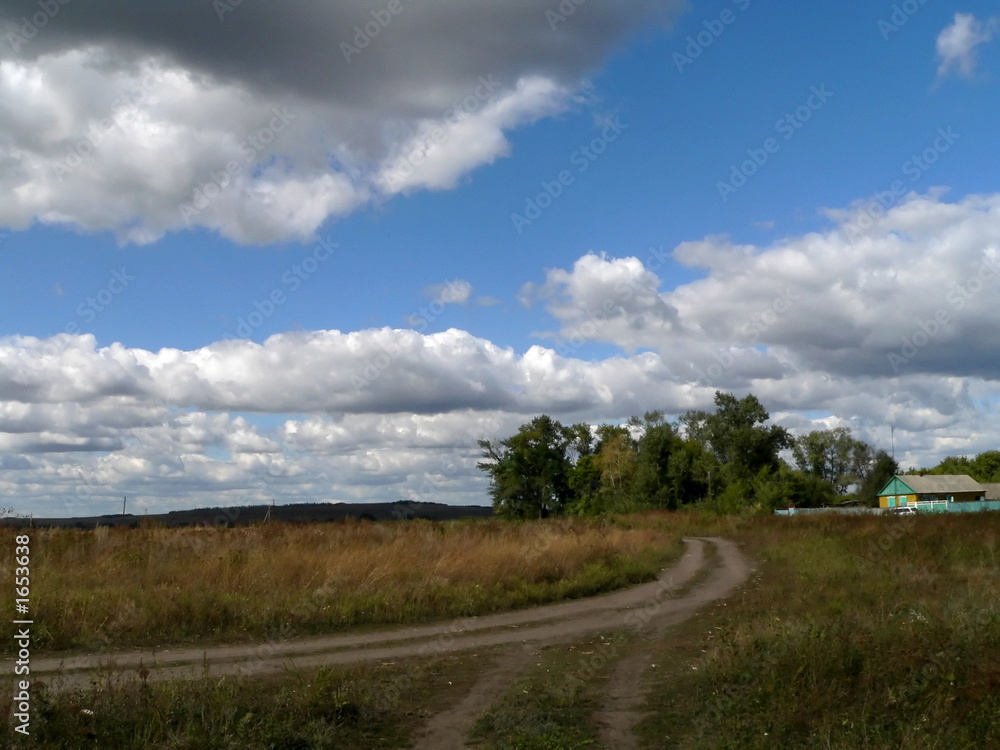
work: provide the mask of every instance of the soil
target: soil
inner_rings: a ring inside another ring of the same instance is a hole
[[[480,715],[535,661],[538,648],[575,639],[601,631],[631,630],[640,637],[613,667],[604,691],[604,704],[595,715],[600,728],[602,746],[617,750],[636,747],[633,728],[642,716],[637,705],[643,695],[642,674],[651,661],[649,639],[696,614],[708,604],[729,595],[750,576],[752,565],[733,543],[719,538],[685,539],[686,549],[680,560],[653,582],[609,594],[519,611],[429,625],[358,634],[306,638],[252,645],[221,646],[199,649],[167,649],[36,658],[32,660],[32,675],[48,682],[55,689],[88,686],[94,670],[110,667],[119,671],[122,681],[139,680],[139,667],[145,667],[147,681],[229,674],[258,674],[367,661],[391,661],[501,646],[500,658],[455,705],[430,718],[417,735],[417,748],[440,750],[464,747],[469,732]],[[705,547],[710,544],[716,553],[706,562]]]

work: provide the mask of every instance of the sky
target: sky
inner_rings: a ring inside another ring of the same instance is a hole
[[[476,440],[503,438],[541,412],[568,422],[618,422],[656,408],[670,415],[711,407],[716,390],[755,394],[778,422],[796,434],[843,425],[911,467],[1000,447],[1000,266],[999,11],[988,0],[818,3],[787,0],[523,0],[507,3],[389,0],[364,3],[179,0],[163,3],[0,0],[0,506],[41,517],[116,513],[124,496],[135,512],[259,503],[422,500],[458,504],[489,503]]]

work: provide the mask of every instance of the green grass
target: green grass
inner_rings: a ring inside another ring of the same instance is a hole
[[[647,704],[653,715],[641,729],[649,748],[980,748],[1000,745],[1000,583],[996,552],[1000,516],[986,514],[974,517],[849,518],[833,517],[759,519],[734,534],[760,564],[759,572],[739,596],[715,607],[712,615],[662,641],[657,660],[670,666],[666,673],[660,672]]]
[[[14,732],[8,711],[0,715],[0,734],[10,748],[133,750],[302,750],[310,748],[405,748],[424,717],[454,701],[471,684],[482,665],[480,659],[466,656],[371,667],[333,667],[269,677],[216,677],[142,685],[104,676],[89,689],[63,692],[33,686],[31,736],[25,739]],[[0,695],[4,705],[10,705],[9,691]]]
[[[728,748],[951,749],[1000,747],[1000,515],[873,517],[714,518],[687,512],[633,516],[552,536],[545,524],[448,531],[430,559],[462,588],[462,606],[492,608],[545,595],[573,596],[604,585],[620,586],[678,549],[674,542],[656,552],[652,539],[677,540],[682,536],[715,535],[737,540],[757,564],[757,571],[741,591],[653,642],[655,670],[646,686],[649,717],[639,727],[648,748]],[[214,748],[404,747],[425,717],[458,701],[484,667],[482,654],[427,661],[329,670],[284,677],[215,679],[139,687],[105,685],[69,695],[36,694],[33,748]],[[601,704],[603,683],[615,659],[638,644],[606,645],[611,634],[549,649],[476,724],[479,747],[545,750],[598,747],[594,712]],[[429,538],[426,526],[383,533],[394,551],[381,570],[404,572],[408,546]],[[506,587],[475,586],[475,580],[511,564],[511,555],[531,539],[536,546],[519,550],[528,560]],[[597,539],[627,532],[629,550],[588,559],[579,551]],[[578,552],[582,563],[567,569],[562,554]],[[0,718],[0,736],[11,737],[9,714]],[[472,573],[476,550],[490,552]],[[405,582],[428,576],[420,568]],[[247,548],[247,565],[259,553]]]
[[[628,632],[616,632],[584,639],[572,644],[548,648],[539,656],[539,664],[514,683],[504,696],[477,723],[473,731],[478,747],[490,750],[574,750],[597,747],[598,729],[592,714],[600,706],[602,685],[612,664],[629,642]]]

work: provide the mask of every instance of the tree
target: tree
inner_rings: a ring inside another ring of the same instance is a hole
[[[571,499],[566,508],[567,512],[578,515],[596,515],[604,510],[604,497],[602,493],[601,472],[595,455],[583,455],[570,468],[568,481],[571,494]]]
[[[977,481],[990,483],[995,482],[1000,482],[1000,451],[994,450],[990,450],[977,455],[973,462],[973,470],[971,474]]]
[[[574,440],[567,429],[547,415],[542,415],[523,425],[515,435],[496,443],[486,440],[478,440],[484,460],[477,467],[490,475],[490,492],[496,515],[507,518],[542,518],[562,512],[571,497],[569,478],[572,465],[566,453]]]
[[[888,483],[891,478],[899,473],[899,467],[896,461],[887,453],[883,450],[878,450],[867,477],[862,480],[857,493],[858,500],[873,506],[877,506],[877,493]]]
[[[639,506],[676,509],[680,502],[669,480],[671,460],[675,452],[680,449],[682,442],[671,424],[660,422],[647,422],[645,432],[639,441],[635,474],[632,490],[635,501]]]
[[[636,467],[636,443],[627,427],[620,426],[602,425],[596,429],[599,440],[596,453],[596,462],[601,474],[602,487],[609,494],[621,498],[629,492]]]
[[[690,413],[686,422],[696,435],[702,436],[732,479],[750,481],[764,468],[777,468],[780,464],[779,452],[790,445],[791,439],[786,429],[776,425],[764,425],[770,418],[769,413],[752,393],[739,400],[734,395],[718,391],[715,395],[716,412],[709,414]]]
[[[939,465],[931,469],[926,470],[922,470],[929,474],[944,475],[966,474],[973,476],[975,472],[973,461],[966,457],[962,456],[949,456],[942,461]]]
[[[838,494],[844,494],[849,486],[860,482],[867,473],[867,466],[872,460],[871,447],[865,443],[854,438],[850,430],[844,426],[828,430],[814,431],[794,439],[791,446],[797,470],[827,481],[835,488]]]
[[[982,453],[971,459],[964,456],[950,456],[941,461],[937,466],[930,469],[921,469],[922,472],[939,475],[966,474],[979,482],[1000,482],[1000,451],[990,450]]]

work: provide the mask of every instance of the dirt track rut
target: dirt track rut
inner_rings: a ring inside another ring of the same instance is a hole
[[[61,687],[87,686],[94,670],[109,667],[122,670],[122,679],[138,679],[138,666],[146,666],[150,681],[211,675],[271,673],[289,669],[368,661],[386,661],[512,644],[548,644],[566,641],[599,631],[634,628],[642,633],[655,633],[687,619],[709,603],[732,593],[749,575],[753,568],[732,542],[720,539],[685,539],[686,550],[680,560],[653,582],[605,595],[513,612],[437,624],[371,633],[310,638],[256,645],[110,653],[32,660],[32,676],[48,679],[57,675]],[[418,737],[418,747],[432,747],[438,750],[462,747],[469,729],[482,713],[530,663],[523,648],[509,648],[494,668],[482,676],[462,701],[430,720]],[[609,748],[632,747],[631,729],[638,717],[633,708],[641,693],[639,677],[646,661],[640,652],[620,659],[607,685],[607,702],[597,717],[602,726],[602,742]],[[704,544],[713,544],[720,562],[704,579],[692,584],[705,570]]]

